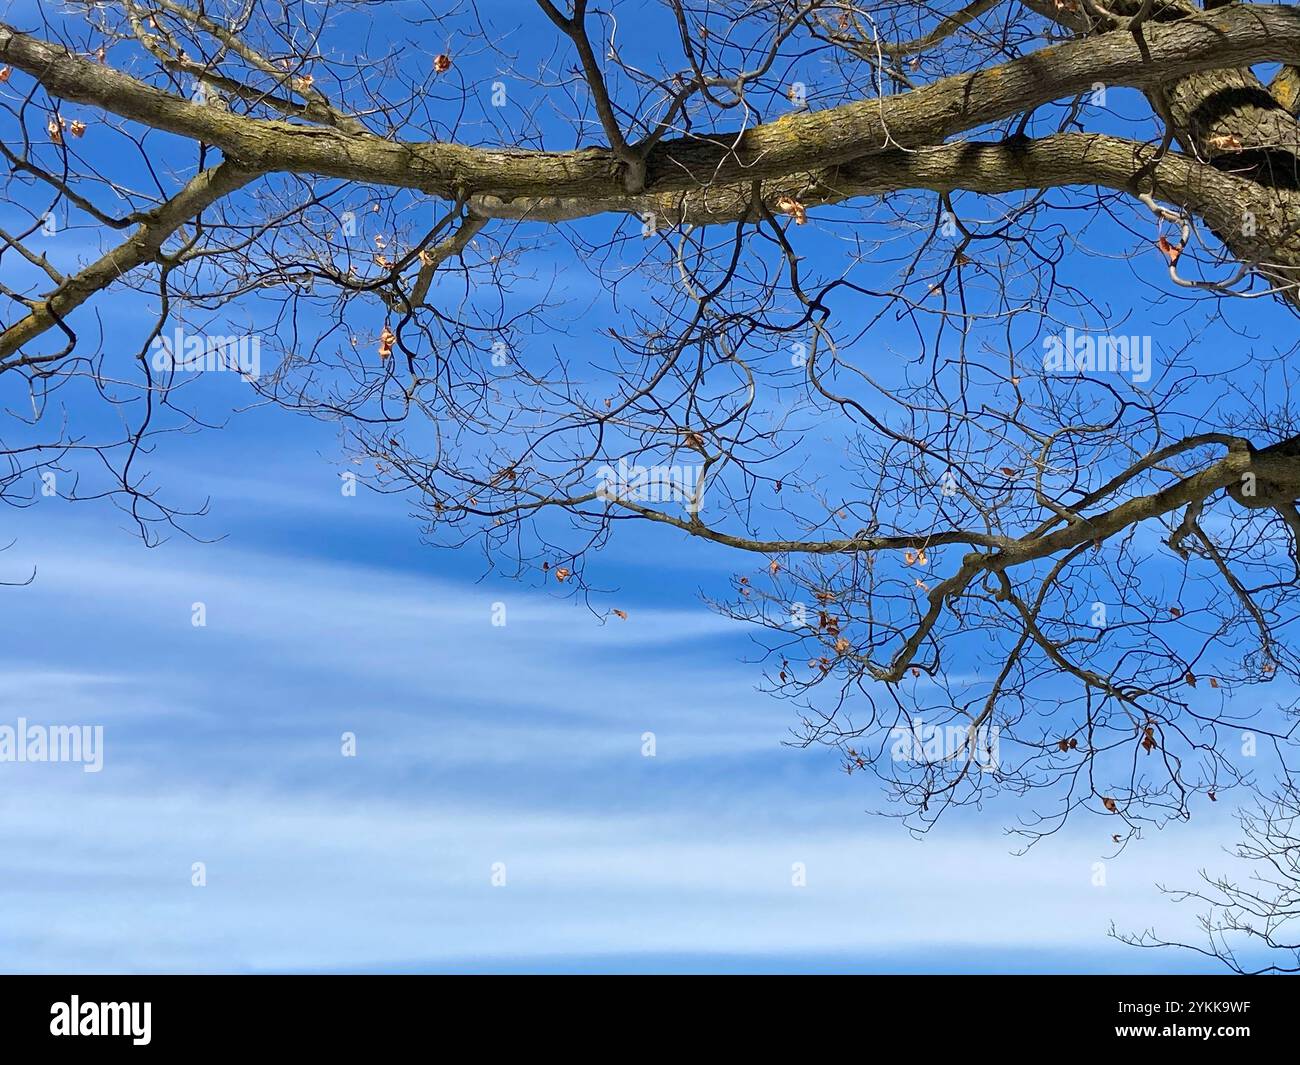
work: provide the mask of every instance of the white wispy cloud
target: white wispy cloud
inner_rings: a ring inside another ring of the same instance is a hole
[[[11,592],[25,619],[6,644],[0,715],[105,724],[105,771],[90,776],[63,765],[0,765],[0,842],[7,870],[0,889],[0,963],[13,970],[281,970],[474,965],[505,968],[554,957],[845,955],[867,969],[905,966],[922,953],[1020,950],[1029,969],[1039,951],[1101,952],[1118,966],[1137,964],[1105,940],[1107,926],[1186,928],[1189,918],[1159,899],[1154,882],[1189,883],[1225,837],[1221,823],[1164,833],[1105,866],[1106,887],[1093,886],[1107,828],[1088,822],[1018,859],[993,820],[952,821],[921,842],[861,810],[879,797],[814,754],[783,748],[790,708],[753,691],[754,667],[738,663],[736,627],[702,609],[632,608],[630,621],[599,624],[587,611],[513,585],[506,590],[385,569],[237,550],[230,545],[175,545],[149,553],[120,538],[101,543],[50,535],[15,547],[40,565],[37,585]],[[357,758],[341,756],[341,731],[357,733]],[[191,603],[207,604],[208,627],[190,626]],[[491,603],[505,599],[509,624],[491,626]],[[190,886],[192,862],[206,862],[208,886]],[[655,732],[657,757],[642,757],[642,731]],[[505,863],[507,886],[490,885],[495,862]],[[807,887],[792,885],[793,863],[804,863]]]

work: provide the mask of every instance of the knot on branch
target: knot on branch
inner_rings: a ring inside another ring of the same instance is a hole
[[[1226,489],[1229,496],[1241,506],[1249,508],[1273,508],[1292,505],[1300,496],[1300,435],[1262,449],[1251,448],[1249,466],[1242,474],[1240,480],[1229,484]]]

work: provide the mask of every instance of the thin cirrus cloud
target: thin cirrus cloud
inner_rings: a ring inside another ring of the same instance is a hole
[[[1093,887],[1075,857],[1014,859],[981,835],[921,844],[895,832],[814,830],[769,824],[761,832],[705,807],[692,815],[610,812],[571,816],[540,808],[512,812],[421,801],[353,801],[311,792],[209,790],[92,792],[86,778],[57,786],[49,776],[6,804],[4,843],[9,874],[0,890],[7,926],[0,938],[0,960],[10,969],[106,968],[243,971],[454,967],[525,968],[564,955],[636,967],[637,957],[709,954],[760,968],[778,958],[834,955],[848,968],[973,965],[982,957],[1019,950],[1021,967],[1034,969],[1045,955],[1072,953],[1071,965],[1132,968],[1138,961],[1103,939],[1111,917],[1122,927],[1143,927],[1150,913],[1149,881],[1180,865],[1168,844],[1149,850],[1102,889]],[[195,860],[206,862],[207,887],[190,887],[190,867]],[[807,888],[791,886],[792,862],[807,869]],[[496,862],[505,866],[505,887],[489,882]]]
[[[1158,835],[1106,866],[1106,887],[1093,886],[1106,826],[1088,822],[1017,859],[995,812],[942,825],[923,842],[862,811],[881,797],[867,780],[842,776],[827,755],[787,748],[792,708],[757,692],[742,630],[695,604],[672,609],[630,601],[626,623],[529,589],[298,555],[176,541],[150,553],[119,533],[91,539],[27,514],[29,527],[5,560],[39,570],[32,587],[5,590],[6,606],[23,614],[5,646],[0,718],[105,725],[105,770],[89,775],[70,765],[1,766],[0,965],[13,970],[281,971],[582,968],[889,969],[1142,968],[1149,956],[1107,942],[1107,927],[1183,929],[1191,917],[1160,901],[1154,882],[1190,883],[1224,827],[1207,824]],[[194,601],[206,603],[207,627],[189,624]],[[492,603],[507,604],[507,626],[491,626]],[[356,733],[357,757],[341,756],[343,732]],[[207,887],[191,886],[193,862],[205,863]],[[654,732],[656,757],[642,756],[644,733]],[[503,863],[506,886],[491,885],[495,863]],[[795,862],[806,872],[807,887],[793,886]]]

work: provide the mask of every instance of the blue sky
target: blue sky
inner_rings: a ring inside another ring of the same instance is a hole
[[[687,549],[615,555],[629,621],[602,623],[580,606],[489,577],[473,554],[430,551],[394,501],[339,493],[325,427],[302,421],[271,449],[256,417],[222,433],[167,476],[211,489],[214,509],[202,528],[226,538],[211,545],[176,539],[149,551],[105,511],[49,499],[6,517],[5,573],[37,572],[32,586],[6,590],[0,719],[104,724],[104,771],[89,775],[73,765],[6,764],[0,774],[0,968],[26,971],[655,970],[1081,971],[1187,967],[1190,959],[1136,952],[1105,939],[1108,924],[1176,931],[1191,917],[1159,898],[1154,882],[1186,883],[1231,835],[1229,825],[1204,820],[1153,836],[1106,865],[1106,887],[1092,884],[1105,829],[1082,821],[1019,858],[1003,831],[1006,809],[944,821],[923,841],[864,811],[877,803],[869,779],[842,775],[828,754],[788,748],[789,708],[757,692],[745,631],[705,609],[696,592],[724,573]],[[192,862],[206,862],[208,885],[191,887]],[[356,758],[340,755],[342,732],[357,734]],[[207,604],[207,627],[191,626],[192,602]],[[507,626],[491,626],[492,603],[507,604]],[[807,887],[792,886],[792,863],[806,865]],[[656,733],[656,756],[642,756],[643,732]],[[505,887],[490,883],[495,862],[506,863]]]
[[[869,811],[882,805],[871,776],[845,777],[830,752],[791,748],[792,708],[759,692],[758,650],[744,626],[717,616],[702,599],[724,592],[737,561],[673,533],[630,529],[599,553],[600,607],[626,610],[628,620],[602,619],[548,585],[503,580],[478,548],[432,549],[403,498],[342,494],[339,474],[349,468],[334,426],[259,407],[233,416],[221,430],[164,439],[146,461],[171,503],[212,509],[158,548],[145,548],[113,507],[36,496],[29,509],[0,511],[0,580],[36,576],[30,586],[0,589],[0,720],[104,725],[104,771],[88,775],[74,765],[0,764],[0,969],[24,971],[939,971],[1176,971],[1202,965],[1186,955],[1135,951],[1106,939],[1108,927],[1189,937],[1195,912],[1169,904],[1155,885],[1191,885],[1199,868],[1221,869],[1235,834],[1228,801],[1109,858],[1109,825],[1083,817],[1021,856],[1006,832],[1019,808],[1001,802],[946,818],[923,840]],[[593,282],[578,282],[571,250],[535,256],[539,278],[561,274],[576,309],[566,338],[536,339],[599,360]],[[249,399],[233,375],[211,374],[185,389],[199,411],[215,415]],[[114,347],[139,320],[140,298],[123,292],[93,305]],[[67,266],[99,247],[75,222],[50,243],[50,256]],[[1095,264],[1075,273],[1118,301],[1132,297],[1127,273]],[[826,463],[843,450],[829,424],[811,442]],[[1153,328],[1179,329],[1177,307],[1160,309]],[[192,863],[205,863],[207,885],[191,885]],[[206,605],[206,627],[191,625],[193,603]],[[356,757],[341,754],[342,735],[356,734]],[[491,624],[495,603],[505,604],[507,624]],[[655,733],[655,756],[643,756],[644,733]],[[806,869],[806,887],[791,883],[796,862]]]

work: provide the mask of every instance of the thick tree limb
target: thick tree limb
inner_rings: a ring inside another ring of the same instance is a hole
[[[145,215],[138,229],[127,239],[97,260],[67,279],[45,298],[35,303],[28,314],[0,332],[0,357],[10,356],[36,336],[53,327],[93,295],[135,268],[158,259],[163,245],[179,228],[216,202],[259,176],[230,162],[224,162],[197,175],[174,197]],[[29,356],[0,363],[0,372],[45,360]]]
[[[1205,70],[1271,61],[1300,63],[1300,10],[1280,7],[1233,7],[1168,24],[1144,26],[1142,41],[1123,31],[1053,46],[987,70],[951,77],[902,95],[852,103],[822,111],[795,113],[749,130],[659,142],[646,159],[647,190],[682,191],[705,184],[784,177],[900,147],[921,147],[1090,88],[1094,83],[1145,88]],[[396,143],[377,137],[239,116],[184,100],[0,23],[0,60],[39,79],[49,93],[216,146],[247,169],[317,174],[416,189],[449,199],[478,194],[527,198],[609,195],[623,189],[619,160],[608,147],[568,152],[534,152],[426,142]]]

